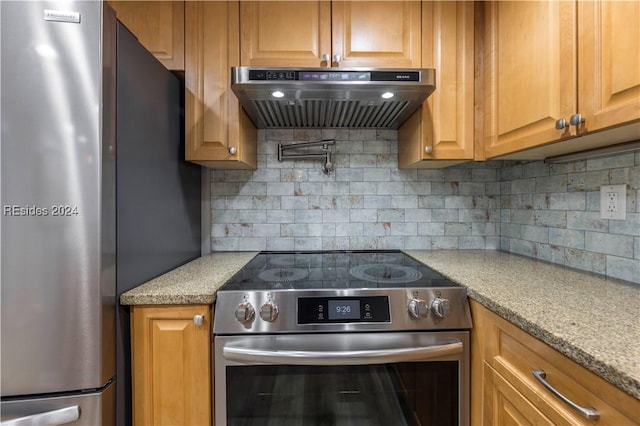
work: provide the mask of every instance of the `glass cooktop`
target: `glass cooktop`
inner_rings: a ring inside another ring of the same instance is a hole
[[[425,287],[458,287],[460,286],[435,271],[399,251],[324,251],[320,252],[261,252],[238,272],[221,290],[265,290],[288,289],[381,288]]]

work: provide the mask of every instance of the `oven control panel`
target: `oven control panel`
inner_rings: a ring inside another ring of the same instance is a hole
[[[371,322],[385,323],[390,323],[390,315],[389,298],[386,296],[376,296],[364,297],[302,297],[298,298],[298,324],[348,323]]]

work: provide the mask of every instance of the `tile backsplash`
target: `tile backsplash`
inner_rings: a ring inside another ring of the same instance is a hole
[[[629,153],[599,159],[557,164],[503,161],[471,162],[443,169],[426,170],[399,170],[397,166],[397,131],[320,129],[259,130],[257,170],[213,170],[211,177],[211,251],[383,249],[500,249],[614,277],[640,283],[640,215],[637,202],[640,185],[640,153]],[[333,162],[336,170],[328,176],[322,173],[322,160],[288,160],[277,162],[277,145],[289,143],[335,138]],[[599,220],[599,188],[602,184],[628,183],[627,219],[623,221]]]

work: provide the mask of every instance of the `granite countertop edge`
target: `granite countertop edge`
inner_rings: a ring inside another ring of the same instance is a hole
[[[620,350],[621,345],[615,341],[599,353],[599,346],[581,335],[582,328],[589,330],[600,325],[582,324],[591,321],[597,322],[591,312],[582,313],[570,327],[566,323],[566,318],[555,318],[555,309],[544,306],[546,294],[556,286],[566,293],[559,296],[578,293],[576,298],[589,297],[589,285],[594,286],[605,293],[620,290],[631,293],[630,310],[640,309],[640,286],[621,284],[594,274],[590,274],[522,256],[494,250],[403,250],[405,253],[465,287],[469,297],[632,396],[640,400],[640,374],[637,361],[630,360],[612,351]],[[259,252],[217,252],[203,256],[164,274],[123,294],[120,298],[121,305],[153,305],[210,304],[215,303],[216,291]],[[640,343],[633,343],[633,334],[627,334],[626,338],[632,342],[631,359],[636,354],[640,358]],[[640,332],[640,327],[631,327],[631,333]],[[585,282],[584,289],[575,281]],[[523,305],[523,298],[532,298]],[[624,319],[628,322],[632,318],[627,315]]]

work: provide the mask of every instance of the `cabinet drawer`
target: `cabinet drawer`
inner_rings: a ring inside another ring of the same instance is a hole
[[[485,356],[491,366],[515,388],[556,424],[638,425],[640,420],[638,401],[534,337],[502,319],[492,314],[492,342],[486,346]],[[544,370],[547,382],[571,401],[583,407],[595,408],[600,416],[600,420],[588,420],[577,411],[563,402],[533,376],[533,370]]]

